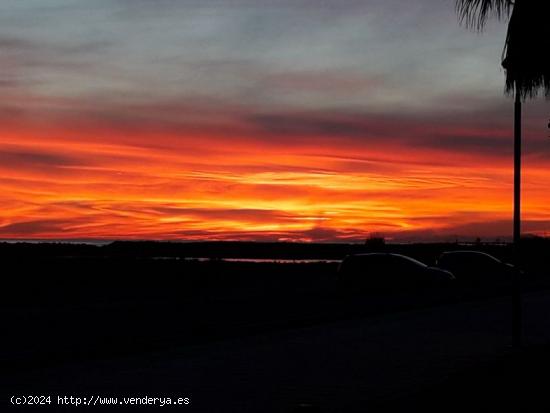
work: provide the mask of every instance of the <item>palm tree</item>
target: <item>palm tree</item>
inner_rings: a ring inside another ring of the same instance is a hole
[[[546,22],[550,16],[550,1],[544,0],[456,0],[456,7],[460,20],[468,26],[482,30],[489,17],[509,18],[508,29],[504,47],[502,64],[506,73],[506,94],[515,95],[514,138],[514,222],[513,229],[516,264],[519,264],[519,251],[521,231],[521,140],[522,101],[528,98],[535,98],[541,91],[550,98],[550,25]],[[513,336],[513,340],[516,347],[520,345],[521,332],[521,309],[520,280],[519,271],[515,281]]]

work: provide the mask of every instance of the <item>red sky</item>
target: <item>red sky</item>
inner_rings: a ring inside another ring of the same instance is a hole
[[[498,67],[502,27],[479,36],[457,26],[453,9],[436,8],[432,13],[443,21],[429,25],[421,14],[400,12],[388,2],[373,1],[371,8],[357,10],[355,2],[335,17],[304,2],[300,14],[289,4],[266,10],[249,6],[228,10],[214,5],[208,13],[184,2],[170,13],[113,1],[97,9],[81,26],[70,23],[85,10],[54,0],[71,21],[46,8],[46,20],[25,32],[16,26],[38,13],[32,6],[1,6],[12,23],[0,19],[0,62],[6,69],[0,80],[3,101],[0,106],[0,239],[228,239],[331,241],[361,240],[375,232],[395,240],[421,240],[508,237],[511,231],[512,171],[512,102],[502,95],[502,75]],[[542,100],[525,105],[524,231],[545,234],[550,231],[550,141],[545,130],[548,105]],[[391,34],[375,21],[392,15],[399,25]],[[297,29],[278,15],[288,13],[308,30]],[[193,12],[201,18],[170,25],[171,20]]]

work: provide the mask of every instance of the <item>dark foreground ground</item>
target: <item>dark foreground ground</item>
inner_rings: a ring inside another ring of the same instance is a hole
[[[335,278],[337,263],[282,264],[278,263],[240,263],[220,261],[188,261],[178,248],[133,248],[125,244],[105,249],[59,246],[0,246],[4,268],[2,308],[4,334],[2,357],[2,403],[12,394],[93,395],[138,397],[191,396],[192,404],[169,408],[176,411],[233,412],[287,412],[300,402],[321,406],[321,411],[344,412],[396,409],[402,411],[439,410],[463,412],[479,393],[482,402],[507,407],[516,402],[545,406],[538,380],[531,379],[550,366],[550,354],[545,347],[550,340],[550,303],[544,291],[549,289],[546,242],[528,249],[524,261],[530,272],[523,285],[529,299],[528,347],[520,353],[510,351],[510,289],[504,286],[367,293],[341,288]],[[306,254],[279,247],[275,258],[340,258],[347,253],[365,250],[359,246],[311,249]],[[430,246],[402,246],[393,248],[431,263],[446,245]],[[15,411],[74,411],[76,406],[12,407]],[[508,246],[490,246],[490,252],[506,260],[511,255]],[[158,411],[161,407],[134,406],[126,411]],[[225,248],[235,252],[235,246],[217,245],[216,256]],[[193,249],[188,255],[204,256]]]

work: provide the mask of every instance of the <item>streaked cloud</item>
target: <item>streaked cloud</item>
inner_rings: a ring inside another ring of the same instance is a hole
[[[381,232],[396,239],[430,239],[460,235],[496,237],[511,233],[511,102],[503,97],[503,76],[499,63],[505,26],[493,24],[482,36],[458,27],[452,2],[425,0],[406,6],[399,0],[287,1],[153,0],[31,0],[0,3],[0,87],[3,97],[0,107],[0,212],[0,237],[221,239],[304,240],[362,240],[369,232]],[[540,233],[548,232],[548,196],[550,149],[546,135],[547,104],[539,101],[526,105],[525,230]]]

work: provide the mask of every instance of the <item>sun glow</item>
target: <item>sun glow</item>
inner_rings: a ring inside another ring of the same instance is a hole
[[[246,239],[346,240],[363,239],[368,233],[379,232],[391,237],[421,236],[425,231],[447,233],[458,231],[476,235],[468,225],[477,223],[479,232],[483,235],[483,223],[509,220],[511,187],[509,166],[500,158],[481,169],[473,166],[479,159],[431,149],[388,148],[382,143],[361,149],[361,154],[367,161],[356,160],[357,147],[343,145],[336,139],[320,148],[310,141],[287,148],[250,138],[228,139],[221,135],[214,135],[198,140],[193,136],[172,136],[135,134],[131,143],[124,144],[124,138],[113,138],[113,131],[102,139],[100,133],[88,129],[79,133],[65,130],[43,132],[22,128],[5,134],[0,145],[3,160],[0,164],[1,236],[7,238]],[[535,168],[526,170],[527,194],[536,192],[536,196],[526,196],[527,219],[542,221],[549,220],[546,195],[537,190],[550,182],[544,169]],[[446,159],[444,163],[432,161]]]

